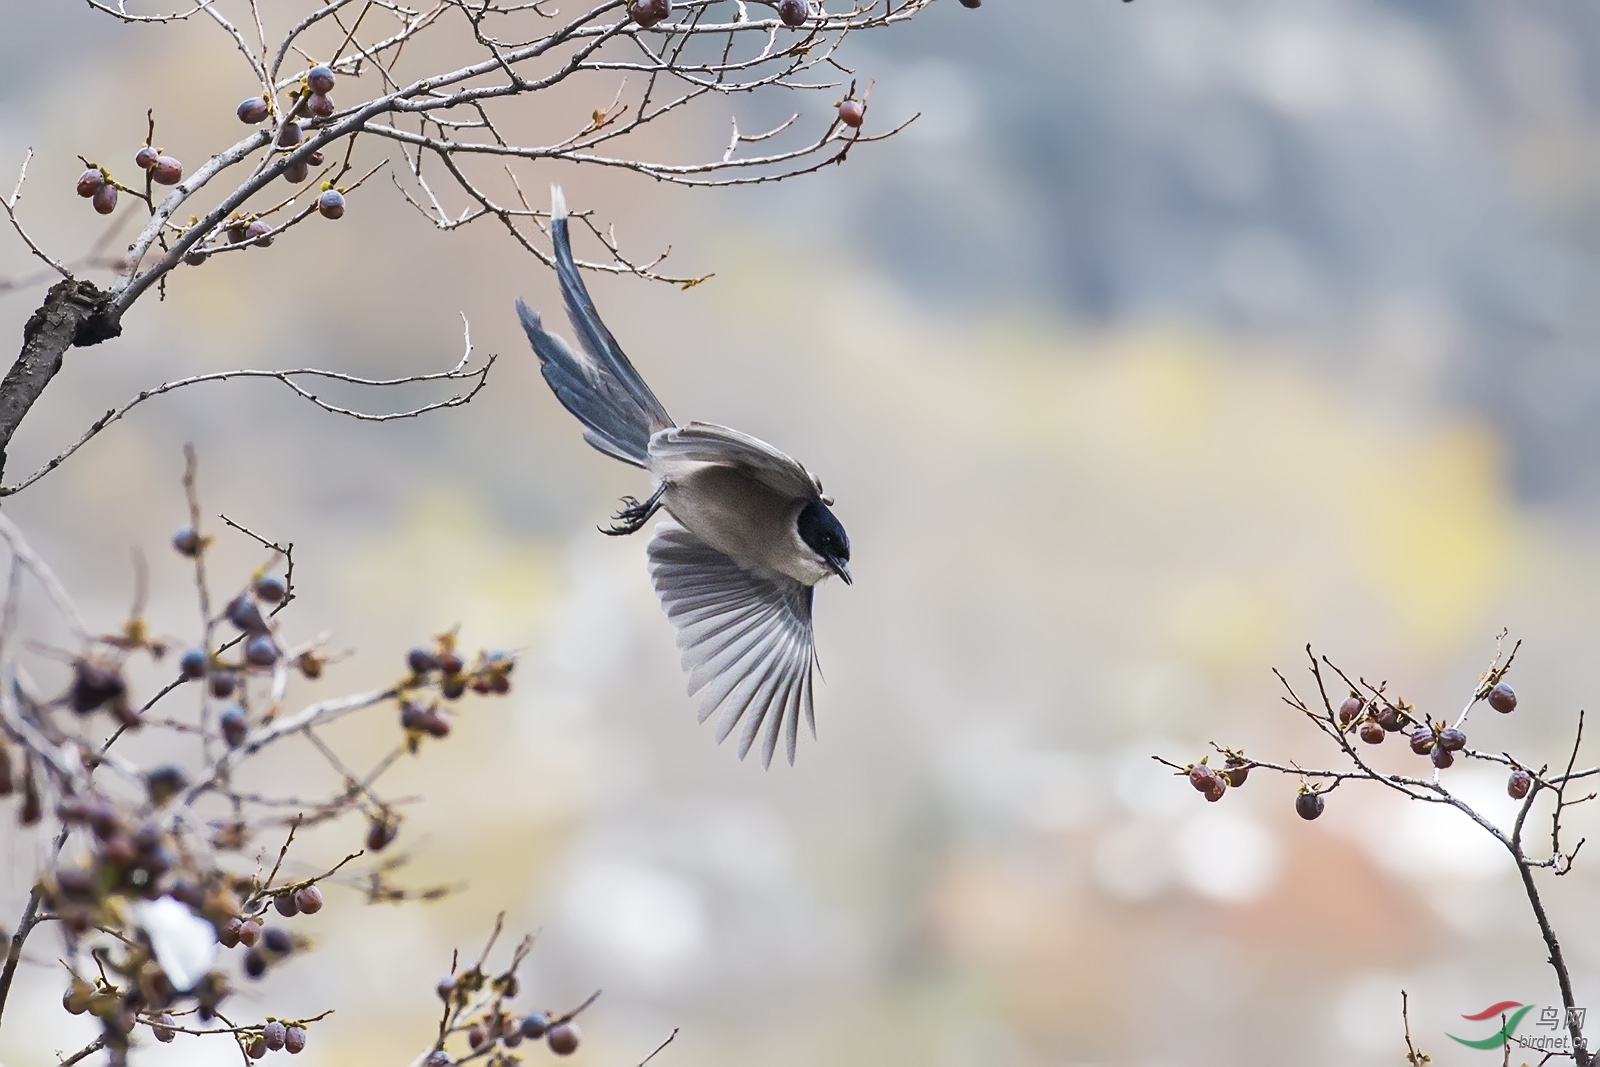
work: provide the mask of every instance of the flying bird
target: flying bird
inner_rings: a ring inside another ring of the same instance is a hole
[[[763,763],[769,766],[781,736],[791,765],[802,713],[814,737],[813,676],[816,665],[812,610],[815,585],[835,574],[849,585],[849,540],[819,480],[798,462],[763,441],[727,427],[701,422],[675,423],[630,362],[600,318],[572,256],[565,200],[559,187],[553,186],[551,233],[560,288],[581,352],[544,328],[539,314],[519,300],[517,310],[546,380],[562,405],[584,425],[584,439],[597,450],[650,473],[655,489],[643,502],[626,496],[608,535],[637,533],[659,509],[671,517],[658,522],[647,549],[653,586],[676,633],[691,696],[698,694],[700,722],[716,714],[718,742],[739,729],[738,753],[742,760],[760,737]]]

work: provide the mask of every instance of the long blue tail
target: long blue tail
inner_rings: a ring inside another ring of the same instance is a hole
[[[632,465],[646,467],[649,439],[654,432],[675,425],[662,405],[638,374],[600,318],[572,256],[565,200],[559,187],[553,186],[551,228],[558,278],[569,317],[584,355],[580,355],[558,336],[545,330],[540,315],[518,299],[517,308],[524,330],[541,362],[543,375],[560,402],[585,425],[585,439],[596,449]]]

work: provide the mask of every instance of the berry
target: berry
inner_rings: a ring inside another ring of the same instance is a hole
[[[1386,732],[1381,724],[1375,720],[1369,719],[1360,724],[1359,735],[1362,741],[1369,744],[1381,744],[1386,736]]]
[[[311,95],[308,99],[306,106],[308,112],[315,117],[326,118],[334,114],[337,109],[335,104],[331,97],[319,92]]]
[[[447,674],[441,683],[441,693],[446,699],[453,700],[459,699],[465,692],[467,684],[464,674]]]
[[[313,150],[307,160],[310,166],[321,166],[324,161],[323,153],[319,150]]]
[[[314,680],[322,675],[323,662],[313,651],[307,651],[298,656],[297,663],[303,675],[308,679]]]
[[[1313,792],[1303,792],[1296,796],[1295,807],[1296,813],[1303,819],[1308,821],[1317,819],[1324,812],[1325,802],[1321,794]]]
[[[302,159],[288,163],[284,168],[283,176],[288,183],[299,184],[307,180],[309,173],[309,164],[306,160]]]
[[[242,122],[252,125],[258,124],[268,117],[270,111],[267,101],[263,98],[258,96],[249,98],[240,103],[236,111],[237,116]]]
[[[536,1011],[530,1013],[521,1020],[520,1031],[526,1038],[537,1039],[543,1036],[550,1029],[550,1017],[546,1012]]]
[[[1247,762],[1235,759],[1229,759],[1222,775],[1228,785],[1235,787],[1242,786],[1248,777],[1250,766]]]
[[[439,980],[436,986],[436,991],[441,1000],[448,1002],[455,990],[455,981],[453,976],[447,975]]]
[[[398,831],[397,825],[385,819],[375,819],[370,822],[366,838],[366,848],[371,851],[380,851],[393,841]]]
[[[315,885],[306,885],[296,892],[294,898],[301,912],[308,915],[317,913],[323,908],[324,900],[321,890]]]
[[[1532,785],[1532,776],[1526,769],[1519,768],[1512,770],[1507,783],[1507,793],[1513,799],[1520,800],[1525,798],[1529,792]]]
[[[264,975],[267,969],[267,963],[266,958],[259,949],[251,948],[244,957],[243,968],[245,974],[252,979],[259,979]]]
[[[980,7],[982,0],[960,0],[961,5],[969,9],[976,9]]]
[[[1434,737],[1431,729],[1423,727],[1411,732],[1409,739],[1411,750],[1418,755],[1428,755],[1434,746]]]
[[[114,185],[106,183],[93,193],[92,204],[97,212],[104,215],[110,214],[115,210],[118,200],[118,190]]]
[[[307,1037],[306,1031],[302,1027],[292,1026],[287,1028],[284,1047],[291,1054],[298,1054],[305,1048]]]
[[[176,1021],[170,1013],[163,1013],[151,1023],[151,1028],[156,1040],[162,1043],[171,1043],[176,1037]]]
[[[261,938],[262,929],[259,923],[254,920],[245,920],[241,923],[238,933],[240,943],[248,949],[256,946]]]
[[[448,1054],[442,1050],[436,1050],[430,1054],[424,1064],[424,1067],[450,1067],[455,1062]]]
[[[288,918],[296,916],[299,912],[299,907],[295,895],[291,894],[282,894],[274,898],[273,903],[276,911],[282,916]]]
[[[208,251],[203,247],[196,245],[186,252],[184,258],[185,263],[192,266],[197,266],[205,262],[208,257]]]
[[[146,774],[146,788],[148,797],[153,805],[160,807],[188,786],[187,778],[182,770],[174,766],[164,766],[153,769]]]
[[[268,627],[257,603],[250,595],[241,593],[230,601],[225,610],[227,618],[237,629],[250,633],[267,633]]]
[[[211,675],[209,687],[212,695],[219,699],[225,699],[232,695],[236,687],[236,679],[233,672],[225,670],[218,670]]]
[[[422,727],[434,738],[441,739],[448,736],[451,730],[451,722],[437,709],[430,709],[427,713]]]
[[[247,236],[247,226],[241,222],[237,222],[227,228],[226,233],[228,240],[231,244],[238,244],[244,242]]]
[[[463,670],[464,664],[460,656],[453,652],[445,652],[437,656],[437,665],[441,672],[447,675],[458,674]]]
[[[1493,686],[1487,695],[1487,701],[1494,710],[1503,714],[1508,714],[1515,710],[1517,703],[1517,697],[1512,687],[1508,684],[1502,681]]]
[[[1224,795],[1226,790],[1226,786],[1221,776],[1217,776],[1214,780],[1207,788],[1204,793],[1205,799],[1209,802],[1217,802],[1221,800]]]
[[[325,94],[330,93],[335,83],[335,75],[327,65],[320,64],[310,69],[307,73],[307,82],[314,93]]]
[[[514,1028],[502,1035],[501,1039],[505,1046],[509,1048],[519,1047],[525,1038],[519,1029]]]
[[[258,580],[255,585],[255,592],[258,598],[266,602],[275,603],[282,601],[288,591],[283,580],[274,576],[267,576]]]
[[[271,228],[265,220],[257,219],[249,224],[245,232],[247,240],[253,240],[258,247],[269,247],[273,242],[275,238],[268,235]]]
[[[469,1047],[475,1050],[481,1047],[487,1039],[488,1035],[487,1029],[481,1022],[471,1027],[468,1033],[468,1041]]]
[[[342,193],[335,189],[329,189],[322,192],[318,200],[317,207],[319,212],[323,217],[333,220],[341,218],[345,210],[345,199]]]
[[[270,635],[264,634],[255,634],[248,639],[245,646],[245,657],[248,662],[257,666],[271,666],[276,662],[279,656],[279,650]]]
[[[109,702],[120,698],[126,694],[126,684],[115,667],[102,667],[80,660],[75,664],[74,677],[69,693],[69,702],[74,711],[80,714],[87,714]]]
[[[556,1024],[549,1029],[546,1035],[546,1039],[550,1049],[558,1055],[569,1055],[576,1051],[580,1042],[580,1033],[576,1024],[570,1021]]]
[[[1385,705],[1374,716],[1376,720],[1387,732],[1398,732],[1404,725],[1400,711],[1392,705]]]
[[[264,1037],[258,1036],[247,1045],[246,1054],[251,1059],[261,1059],[266,1055],[267,1047]]]
[[[292,940],[287,932],[279,927],[271,927],[263,930],[262,937],[262,947],[273,954],[281,956],[288,955],[292,949]]]
[[[159,157],[157,150],[151,146],[147,145],[138,150],[134,158],[135,164],[141,169],[148,170],[155,166]]]
[[[1192,785],[1197,791],[1206,792],[1211,788],[1211,783],[1217,780],[1217,774],[1212,768],[1202,762],[1192,766],[1187,774]]]
[[[780,0],[777,6],[780,19],[787,27],[798,27],[804,24],[810,13],[808,3],[804,0]]]
[[[106,183],[106,177],[100,169],[91,167],[83,172],[77,182],[77,191],[80,196],[86,198],[93,197]]]
[[[1438,740],[1439,747],[1448,751],[1457,751],[1463,749],[1467,742],[1466,735],[1461,730],[1453,728],[1446,728],[1439,733]]]
[[[174,185],[181,181],[183,174],[183,166],[176,158],[160,154],[150,171],[152,179],[158,184],[169,185]]]
[[[1432,763],[1438,769],[1445,769],[1453,765],[1454,759],[1453,751],[1444,747],[1442,744],[1435,748],[1431,754]]]
[[[277,145],[282,148],[290,148],[300,143],[302,139],[302,132],[298,123],[289,122],[284,124],[277,139]]]
[[[426,730],[429,711],[407,700],[400,705],[400,723],[403,729],[410,730]]]
[[[439,665],[437,658],[424,648],[414,648],[407,653],[407,664],[414,674],[422,674],[432,670]]]
[[[269,1050],[276,1051],[281,1050],[287,1042],[287,1030],[283,1023],[273,1019],[264,1025],[262,1039]]]
[[[862,101],[855,99],[845,99],[838,104],[838,113],[840,121],[852,128],[859,128],[864,120],[865,105]]]
[[[1349,725],[1361,712],[1365,704],[1357,697],[1353,695],[1343,701],[1338,710],[1338,717],[1341,725]]]
[[[244,922],[236,916],[228,919],[218,930],[218,943],[226,948],[236,947],[240,942],[240,931]]]
[[[633,0],[628,9],[629,16],[639,25],[644,28],[650,28],[671,15],[672,6],[671,0]]]
[[[236,748],[244,742],[248,734],[249,726],[247,713],[239,703],[230,703],[223,708],[219,714],[219,725],[223,736],[230,748]]]

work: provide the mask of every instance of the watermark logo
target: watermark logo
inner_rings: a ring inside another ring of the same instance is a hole
[[[1501,1024],[1498,1030],[1486,1037],[1474,1039],[1460,1037],[1447,1032],[1446,1036],[1467,1047],[1486,1050],[1497,1049],[1513,1044],[1526,1049],[1555,1053],[1572,1051],[1570,1029],[1575,1028],[1582,1033],[1587,1008],[1571,1008],[1566,1013],[1567,1032],[1563,1032],[1563,1014],[1561,1008],[1550,1006],[1541,1008],[1535,1026],[1552,1030],[1549,1034],[1532,1033],[1518,1036],[1515,1031],[1535,1006],[1508,1000],[1493,1004],[1478,1012],[1461,1016],[1466,1020],[1476,1022],[1499,1019]]]

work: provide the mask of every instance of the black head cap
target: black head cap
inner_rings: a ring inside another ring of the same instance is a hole
[[[813,550],[848,584],[852,581],[846,566],[850,558],[849,539],[842,525],[828,507],[819,500],[814,499],[807,503],[797,517],[797,530],[803,542]]]

